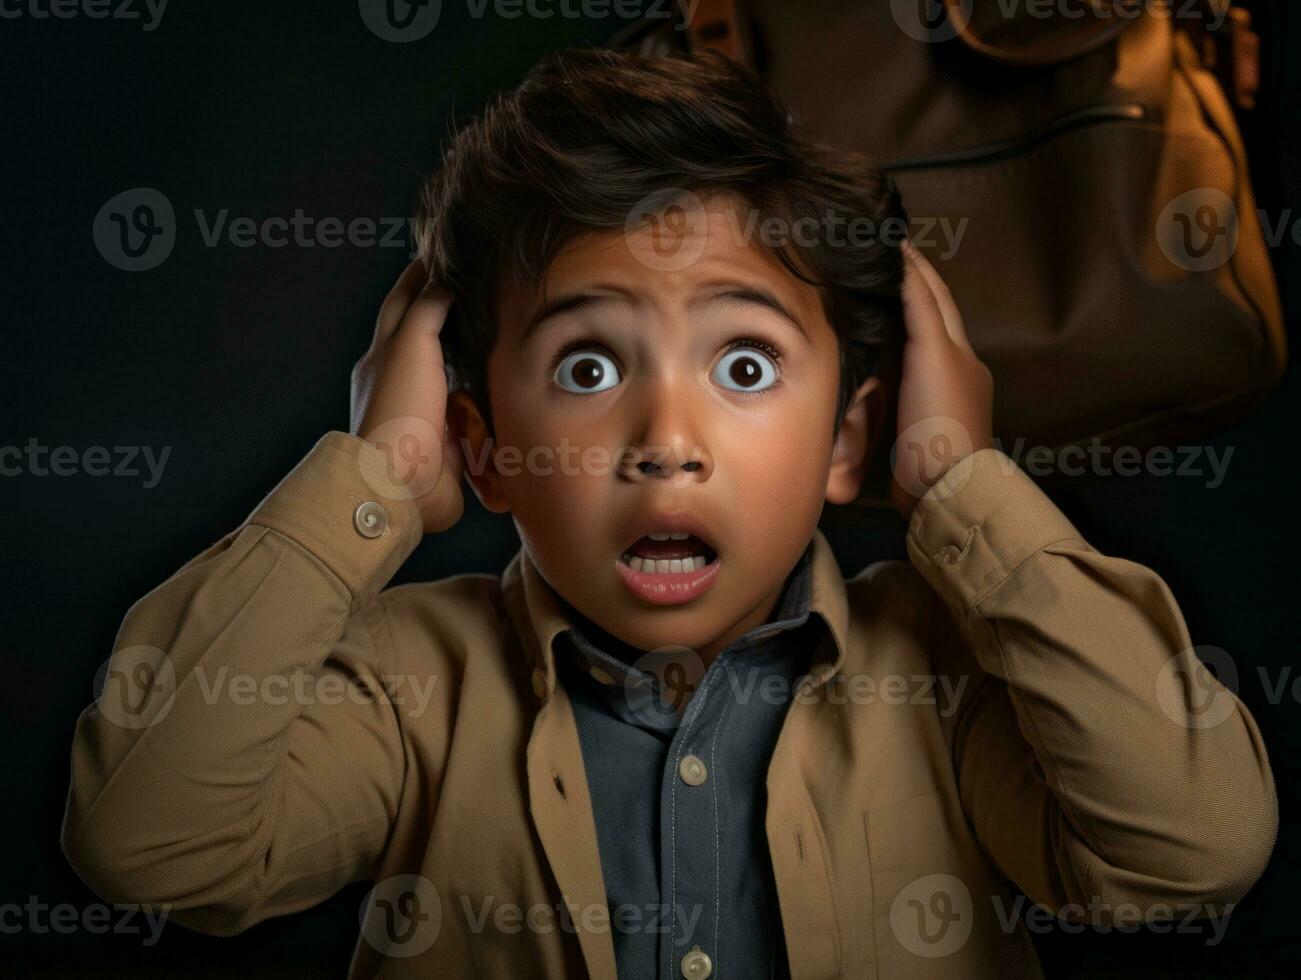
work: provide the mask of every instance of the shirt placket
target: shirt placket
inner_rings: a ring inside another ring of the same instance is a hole
[[[722,818],[719,808],[727,802],[721,791],[725,764],[718,739],[733,701],[727,697],[725,679],[729,650],[720,655],[705,673],[700,687],[683,712],[682,723],[671,742],[662,779],[661,891],[671,927],[665,932],[661,976],[667,980],[685,977],[718,977],[722,942],[720,909],[722,899],[720,858]]]

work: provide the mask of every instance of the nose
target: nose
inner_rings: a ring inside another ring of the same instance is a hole
[[[636,458],[634,465],[637,472],[644,477],[656,477],[671,476],[677,470],[686,473],[696,473],[701,471],[703,464],[700,460],[693,459],[684,461],[678,466],[664,463],[663,458],[657,459],[648,459]]]
[[[630,483],[679,478],[702,483],[710,478],[713,470],[713,457],[701,435],[705,428],[702,412],[705,408],[694,403],[689,393],[675,386],[657,385],[648,389],[641,403],[644,407],[632,429],[637,435],[620,454],[619,475]]]

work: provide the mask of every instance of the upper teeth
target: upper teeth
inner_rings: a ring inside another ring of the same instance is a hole
[[[655,541],[676,540],[686,540],[690,535],[686,532],[655,532],[647,535],[650,539]]]
[[[664,574],[690,572],[705,567],[709,560],[703,555],[697,555],[682,559],[644,559],[626,552],[622,557],[622,561],[634,570],[649,573]]]

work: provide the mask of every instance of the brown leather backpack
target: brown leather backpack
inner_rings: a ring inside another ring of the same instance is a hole
[[[1097,437],[1108,447],[1170,445],[1243,418],[1278,381],[1286,363],[1286,342],[1278,294],[1232,107],[1212,64],[1244,107],[1254,94],[1254,37],[1242,12],[1214,0],[1167,0],[1172,17],[1151,0],[1056,0],[1048,18],[1040,0],[699,0],[689,24],[646,20],[615,41],[653,55],[702,44],[752,65],[769,81],[813,139],[870,153],[897,182],[910,215],[913,239],[941,271],[959,303],[974,347],[990,367],[996,382],[995,431],[1004,450],[1084,444]],[[1091,4],[1096,12],[1080,17],[1068,14]]]

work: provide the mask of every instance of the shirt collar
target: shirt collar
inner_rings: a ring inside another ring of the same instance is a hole
[[[619,680],[631,662],[608,653],[620,642],[602,633],[600,647],[586,636],[576,614],[547,582],[522,546],[501,576],[508,611],[532,667],[534,692],[544,703],[554,692],[556,684],[556,639],[567,632],[580,646],[586,640],[586,656],[597,655],[595,665],[609,672],[612,681]],[[810,673],[810,683],[817,687],[840,669],[844,659],[848,614],[844,580],[828,541],[816,528],[809,545],[790,577],[773,620],[746,633],[735,644],[755,643],[775,632],[797,625],[810,615],[820,617],[832,641],[815,645]]]

